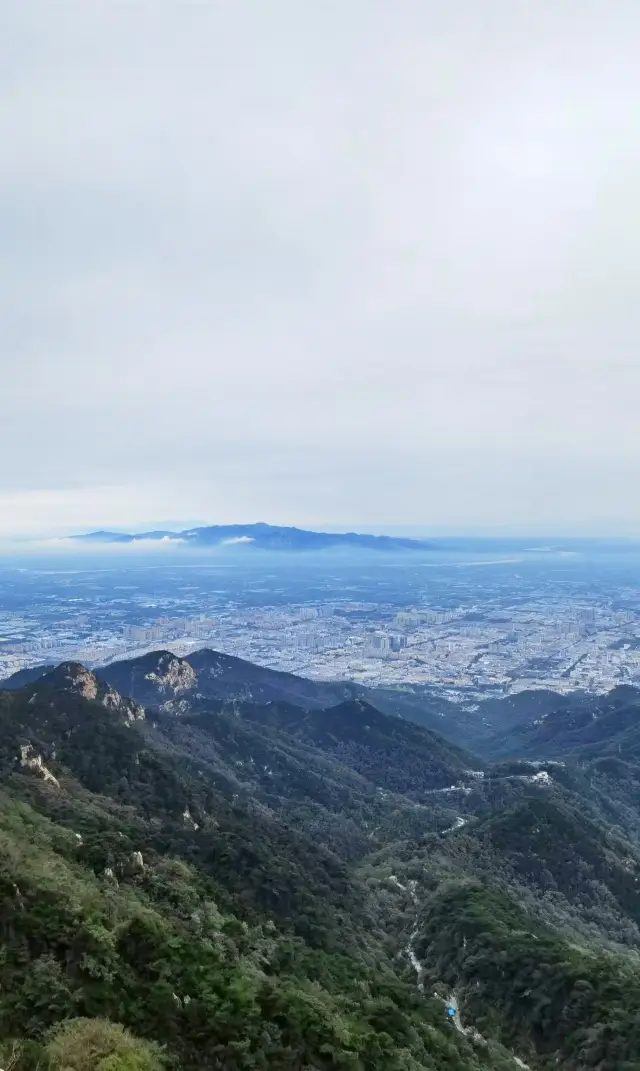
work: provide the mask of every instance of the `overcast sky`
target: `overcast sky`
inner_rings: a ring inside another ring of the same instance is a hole
[[[164,520],[454,527],[640,533],[640,85],[638,0],[212,0],[197,3],[160,0],[4,0],[0,17],[0,317],[2,370],[0,532],[139,525]]]

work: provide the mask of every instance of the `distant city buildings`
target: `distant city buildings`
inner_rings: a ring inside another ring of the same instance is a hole
[[[315,595],[307,604],[293,591],[291,600],[269,603],[269,588],[261,585],[246,596],[238,589],[231,598],[208,595],[196,587],[176,586],[162,603],[147,589],[138,596],[124,584],[114,589],[113,598],[85,596],[80,613],[73,599],[52,613],[53,602],[32,603],[22,612],[0,611],[0,677],[28,665],[74,659],[97,665],[161,647],[183,654],[206,645],[276,668],[316,678],[354,680],[368,685],[427,686],[459,701],[494,690],[496,694],[543,687],[563,692],[582,688],[603,692],[621,682],[640,684],[640,592],[634,588],[614,590],[609,597],[586,597],[580,588],[530,584],[528,591],[492,582],[487,572],[473,577],[460,571],[441,588],[442,601],[431,595],[432,579],[425,581],[423,594],[400,606],[386,578],[378,586],[378,578],[340,595],[334,586],[325,601]],[[379,587],[380,600],[369,597]]]
[[[399,652],[407,647],[407,638],[403,635],[396,635],[380,632],[378,632],[368,637],[368,653],[372,656],[383,656]]]
[[[422,611],[401,611],[397,612],[394,618],[394,624],[407,628],[414,628],[419,626],[428,624],[433,625],[439,625],[446,624],[456,619],[459,615],[461,611],[445,610],[426,610]]]
[[[159,618],[153,625],[125,625],[123,629],[123,637],[126,642],[141,643],[148,643],[185,636],[189,636],[207,638],[217,623],[213,620],[202,616],[194,619],[168,618]]]
[[[311,651],[320,651],[324,650],[325,642],[321,636],[314,632],[300,632],[295,637],[295,643],[296,647]]]
[[[416,627],[421,623],[422,617],[417,613],[401,611],[394,616],[394,624],[400,627],[405,627],[409,628]]]

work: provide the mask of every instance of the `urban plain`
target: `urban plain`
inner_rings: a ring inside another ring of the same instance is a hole
[[[317,679],[350,680],[371,686],[429,688],[458,701],[537,688],[602,693],[617,685],[640,683],[640,591],[636,582],[636,553],[612,556],[593,546],[581,551],[532,548],[511,557],[464,552],[407,560],[406,556],[349,557],[240,556],[206,562],[117,560],[52,561],[22,565],[6,560],[0,572],[0,677],[32,665],[73,659],[93,666],[163,648],[180,655],[205,646],[263,665]]]

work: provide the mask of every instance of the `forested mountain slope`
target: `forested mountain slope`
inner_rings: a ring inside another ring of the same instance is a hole
[[[482,884],[467,883],[443,889],[432,899],[421,921],[415,951],[424,968],[424,983],[442,984],[456,993],[464,1018],[473,1021],[478,1032],[494,1037],[526,1054],[526,1060],[540,1068],[562,1067],[574,1071],[597,1066],[602,1071],[634,1071],[640,1063],[640,960],[636,954],[605,952],[567,940],[556,930],[538,923],[513,901]]]
[[[425,728],[350,695],[324,708],[291,702],[287,688],[254,666],[243,683],[242,665],[223,668],[219,688],[209,651],[199,668],[161,652],[134,666],[134,697],[120,694],[114,679],[131,680],[131,666],[105,677],[68,663],[19,688],[0,692],[0,941],[0,1053],[15,1071],[73,1067],[65,1052],[99,1033],[108,1071],[274,1068],[415,1071],[427,1069],[598,1067],[603,1071],[640,1067],[638,971],[640,967],[640,778],[633,763],[613,757],[483,761]],[[212,696],[202,684],[203,665],[211,670]]]
[[[1,940],[0,975],[0,1036],[15,1068],[34,1069],[59,1050],[48,1033],[70,1019],[105,1017],[165,1047],[141,1063],[114,1056],[108,1071],[157,1067],[210,1068],[507,1068],[514,1064],[499,1044],[478,1048],[453,1029],[437,1000],[423,1000],[368,908],[365,887],[338,856],[256,808],[231,803],[175,751],[152,743],[139,708],[80,668],[67,667],[21,690],[0,693],[0,845]],[[82,1023],[68,1026],[82,1040]]]
[[[228,708],[177,717],[165,712],[153,715],[153,723],[145,728],[159,747],[166,746],[178,751],[190,765],[197,759],[197,769],[227,797],[260,807],[293,827],[302,829],[346,858],[354,859],[389,841],[444,827],[456,818],[448,793],[433,792],[420,801],[400,793],[386,790],[328,751],[274,726],[273,707],[245,709],[244,704],[234,704]],[[257,717],[259,709],[265,713],[264,721]],[[305,713],[294,707],[301,719]]]
[[[582,698],[580,702],[559,705],[523,723],[489,738],[480,745],[483,753],[489,757],[510,756],[545,758],[561,758],[570,756],[574,758],[597,757],[607,753],[615,754],[624,759],[640,760],[640,692],[635,688],[621,686],[602,696]]]

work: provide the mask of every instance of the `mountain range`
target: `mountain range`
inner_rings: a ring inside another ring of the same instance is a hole
[[[527,697],[474,712],[438,718],[439,732],[420,722],[420,695],[412,695],[403,713],[377,708],[375,693],[340,683],[306,681],[204,649],[182,659],[164,650],[92,671],[76,662],[24,671],[0,685],[0,1058],[13,1069],[101,1067],[101,1071],[157,1071],[161,1069],[434,1069],[597,1068],[614,1071],[640,1067],[640,695],[628,688],[603,697]],[[423,722],[436,720],[435,699],[428,696]]]
[[[407,538],[365,534],[316,532],[292,527],[276,526],[263,523],[242,525],[216,525],[200,527],[182,531],[152,531],[132,534],[109,531],[99,531],[73,536],[74,540],[90,544],[130,544],[142,541],[163,542],[175,542],[190,548],[211,548],[223,546],[248,547],[259,550],[280,551],[322,551],[336,549],[363,551],[412,551],[429,549],[431,544],[425,541]]]

